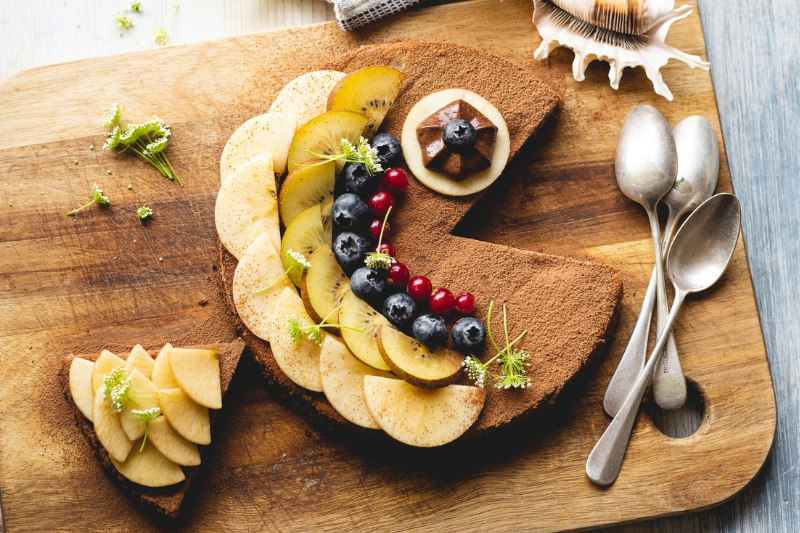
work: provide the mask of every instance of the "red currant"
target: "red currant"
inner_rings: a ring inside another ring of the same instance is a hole
[[[371,212],[376,216],[382,218],[386,215],[390,208],[394,211],[395,203],[395,199],[390,193],[384,190],[380,190],[373,194],[369,199],[368,204]]]
[[[404,193],[408,185],[408,177],[405,171],[401,168],[391,168],[384,173],[383,180],[383,184],[385,189],[394,194],[399,194]]]
[[[392,257],[396,257],[397,253],[395,246],[389,243],[384,242],[380,246],[380,251],[377,245],[374,247],[373,251],[387,254]]]
[[[455,300],[455,307],[458,312],[462,314],[468,314],[472,313],[475,309],[475,297],[471,293],[465,292],[457,296]]]
[[[407,290],[410,297],[416,301],[421,302],[425,301],[430,297],[432,289],[432,283],[426,276],[415,276],[409,280]]]
[[[434,314],[442,316],[449,314],[453,309],[455,302],[455,298],[453,294],[450,290],[443,288],[439,288],[430,296],[429,303],[429,308]]]
[[[381,235],[381,227],[383,224],[383,220],[379,219],[375,219],[369,224],[368,229],[368,234],[371,239],[376,242],[378,241]],[[391,225],[387,222],[384,226],[383,231],[383,239],[387,238],[390,234]]]
[[[386,280],[388,284],[401,289],[405,289],[408,284],[410,273],[408,268],[403,263],[393,263],[388,270],[386,276]]]

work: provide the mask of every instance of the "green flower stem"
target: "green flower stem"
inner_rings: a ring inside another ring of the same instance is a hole
[[[83,206],[82,206],[67,213],[67,216],[75,214],[96,202],[93,198],[93,200]]]
[[[278,278],[272,283],[268,286],[253,292],[254,296],[262,294],[266,292],[279,282],[288,276],[289,272],[295,267],[292,265],[287,269],[285,273]]]

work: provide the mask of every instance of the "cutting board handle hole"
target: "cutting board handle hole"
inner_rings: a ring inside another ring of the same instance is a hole
[[[687,380],[687,400],[682,408],[671,411],[667,411],[660,408],[653,402],[648,402],[649,414],[655,427],[663,434],[669,437],[680,439],[689,437],[696,432],[702,423],[705,409],[705,402],[702,394],[696,385],[691,380]]]

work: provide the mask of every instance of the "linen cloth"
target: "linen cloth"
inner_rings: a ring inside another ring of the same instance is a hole
[[[339,25],[344,31],[350,31],[393,14],[397,13],[414,5],[422,0],[327,0],[334,4],[336,18]]]

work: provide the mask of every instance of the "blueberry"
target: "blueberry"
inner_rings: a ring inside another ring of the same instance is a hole
[[[382,174],[376,174],[370,175],[368,170],[363,163],[347,163],[337,181],[343,183],[344,192],[352,193],[360,196],[366,198],[377,190],[382,178]]]
[[[351,272],[360,266],[364,266],[364,254],[368,252],[372,248],[367,238],[362,235],[350,232],[345,232],[338,235],[333,243],[333,252],[338,263],[346,273]]]
[[[400,329],[405,330],[411,323],[417,311],[417,307],[415,302],[407,293],[397,293],[388,297],[385,301],[383,307],[383,315],[395,326]]]
[[[351,277],[350,281],[352,293],[363,300],[372,305],[378,304],[382,299],[386,286],[385,277],[383,271],[373,270],[366,267],[363,267],[356,270]]]
[[[369,205],[357,195],[350,193],[345,193],[334,201],[332,208],[332,218],[337,227],[344,230],[353,230],[359,227],[363,226],[369,213]]]
[[[482,351],[486,336],[485,328],[482,322],[475,318],[471,317],[466,317],[459,320],[452,328],[452,337],[455,348],[464,353],[469,353],[478,354]]]
[[[474,147],[476,139],[476,132],[472,124],[465,120],[461,119],[451,119],[445,126],[443,132],[443,140],[446,146],[451,150],[457,152],[464,152]]]
[[[384,170],[402,165],[402,157],[403,153],[401,145],[397,138],[390,134],[386,133],[382,133],[375,136],[369,144],[372,148],[377,149],[378,157],[381,165]]]
[[[413,323],[412,328],[412,334],[415,339],[431,348],[442,346],[447,342],[448,334],[444,318],[430,314],[419,316]]]

